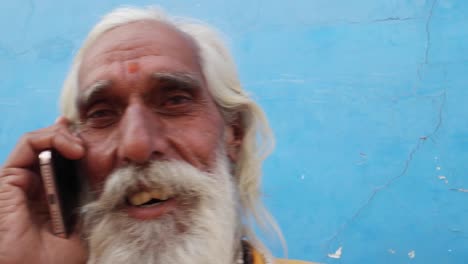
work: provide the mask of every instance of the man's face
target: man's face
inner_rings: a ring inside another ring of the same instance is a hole
[[[198,57],[196,48],[191,39],[167,25],[155,22],[146,21],[128,24],[112,30],[101,36],[85,54],[79,74],[79,91],[80,135],[87,144],[87,154],[82,163],[83,170],[88,179],[93,190],[99,191],[107,176],[114,170],[129,164],[138,164],[143,165],[155,160],[182,160],[204,171],[211,171],[216,160],[216,154],[225,132],[230,130],[225,124],[207,88]]]
[[[86,156],[81,162],[82,173],[87,176],[91,189],[100,195],[83,206],[84,231],[87,235],[90,252],[90,263],[228,263],[232,260],[239,241],[239,218],[237,211],[240,200],[228,163],[236,160],[227,160],[226,149],[239,141],[234,136],[233,127],[226,125],[207,88],[195,46],[191,39],[169,26],[155,22],[146,21],[128,24],[112,30],[102,35],[84,55],[79,74],[79,89],[78,102],[80,121],[78,132],[86,144]]]

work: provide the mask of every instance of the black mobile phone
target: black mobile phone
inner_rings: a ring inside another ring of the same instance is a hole
[[[55,235],[66,239],[72,231],[76,223],[80,199],[81,183],[77,172],[76,161],[68,160],[54,150],[41,151],[39,155],[40,169],[50,214],[52,231]]]

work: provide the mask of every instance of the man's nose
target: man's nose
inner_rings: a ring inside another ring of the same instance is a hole
[[[145,164],[154,159],[161,158],[164,154],[164,150],[166,146],[165,140],[162,132],[163,128],[154,112],[142,105],[137,104],[135,105],[128,106],[120,123],[120,140],[118,148],[118,153],[120,162],[126,163]]]

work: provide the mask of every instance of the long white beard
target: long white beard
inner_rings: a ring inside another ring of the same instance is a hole
[[[223,264],[234,263],[240,244],[239,195],[231,176],[226,158],[219,158],[215,170],[211,173],[201,171],[185,162],[179,161],[158,161],[145,168],[140,168],[132,166],[118,170],[109,177],[105,184],[103,192],[99,198],[83,207],[84,230],[90,251],[88,264],[127,264],[131,263],[154,264]],[[138,188],[141,184],[176,194],[179,200],[177,209],[153,220],[140,220],[128,217],[126,213],[119,209],[124,205],[126,195]]]

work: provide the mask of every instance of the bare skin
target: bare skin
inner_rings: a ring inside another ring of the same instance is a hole
[[[209,170],[215,161],[217,150],[225,132],[230,134],[230,126],[226,126],[220,113],[209,92],[198,60],[196,48],[191,39],[167,25],[155,22],[145,21],[125,25],[104,34],[88,53],[84,57],[79,77],[81,94],[93,94],[84,98],[79,108],[81,122],[80,135],[87,144],[87,154],[82,163],[83,170],[88,177],[93,188],[97,190],[112,170],[128,163],[144,164],[152,160],[165,160],[174,159],[183,160],[200,169]],[[96,83],[107,83],[95,93],[91,92]],[[185,83],[177,80],[178,76],[189,76]],[[161,78],[157,74],[175,75],[175,77]]]
[[[55,148],[67,158],[76,159],[82,158],[85,152],[82,140],[68,132],[66,119],[60,118],[56,124],[50,127],[26,134],[21,139],[0,171],[0,264],[25,263],[84,263],[86,259],[86,251],[80,241],[78,233],[74,233],[68,240],[56,237],[50,232],[49,217],[47,209],[47,205],[44,201],[42,188],[38,174],[37,154],[44,149]]]
[[[169,26],[160,23],[146,21],[124,25],[102,35],[84,57],[79,76],[79,102],[80,124],[77,136],[69,132],[67,120],[61,117],[55,125],[24,135],[0,170],[0,264],[18,263],[84,263],[88,254],[77,233],[67,240],[55,237],[50,232],[48,215],[37,170],[37,155],[43,150],[53,148],[69,159],[80,159],[80,165],[94,190],[99,191],[109,174],[115,169],[130,163],[144,165],[151,161],[175,159],[185,161],[200,169],[209,171],[213,167],[220,142],[224,144],[232,163],[236,161],[237,153],[242,139],[237,124],[226,124],[209,92],[198,60],[196,48],[191,39]],[[92,92],[97,83],[106,83],[98,92]]]

